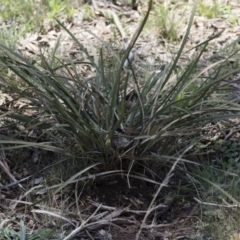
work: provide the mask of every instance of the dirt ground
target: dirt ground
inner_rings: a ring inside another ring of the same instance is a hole
[[[92,57],[96,58],[97,53],[97,49],[103,46],[115,46],[120,47],[124,44],[123,39],[125,38],[130,41],[138,27],[147,9],[147,1],[139,5],[135,11],[127,1],[119,1],[117,5],[111,3],[111,1],[104,1],[94,0],[94,5],[90,4],[91,14],[86,20],[83,20],[85,11],[83,6],[78,7],[72,19],[67,20],[64,18],[60,20],[71,32],[86,49]],[[147,25],[135,45],[135,62],[139,65],[152,66],[158,71],[162,65],[171,62],[181,43],[181,40],[185,33],[192,8],[191,4],[184,5],[185,1],[180,1],[176,4],[171,4],[169,0],[163,2],[174,14],[174,19],[179,24],[178,28],[178,41],[174,42],[170,42],[161,36],[161,31],[153,24]],[[239,38],[240,32],[239,24],[232,24],[226,19],[222,17],[218,17],[210,19],[204,16],[200,16],[196,13],[187,44],[185,53],[182,57],[182,62],[191,59],[194,55],[194,50],[188,51],[204,40],[217,33],[222,32],[220,36],[212,41],[205,54],[206,64],[209,60],[209,57],[213,55],[221,48],[225,45]],[[59,51],[64,55],[71,58],[81,60],[86,58],[79,48],[65,31],[46,22],[46,34],[33,33],[29,34],[18,43],[18,50],[32,58],[39,50],[39,44],[42,46],[47,46],[52,49],[60,37],[60,44]],[[235,1],[231,3],[233,8],[232,12],[237,16],[240,15],[238,5]],[[82,75],[86,77],[94,75],[90,70],[82,69]],[[157,22],[153,10],[150,15],[149,22]],[[171,13],[168,18],[171,18]]]

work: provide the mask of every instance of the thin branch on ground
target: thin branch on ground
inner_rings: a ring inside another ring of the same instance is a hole
[[[194,196],[194,200],[203,205],[214,206],[218,207],[233,208],[238,208],[240,207],[240,203],[238,204],[230,204],[228,203],[224,200],[223,200],[226,204],[225,205],[223,204],[212,203],[206,202],[200,200],[195,197]]]

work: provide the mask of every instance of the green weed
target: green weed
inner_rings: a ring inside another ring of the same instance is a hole
[[[181,24],[182,20],[177,10],[173,9],[169,10],[169,9],[160,4],[161,5],[156,5],[154,8],[154,15],[149,19],[148,26],[151,30],[151,27],[156,33],[156,34],[165,39],[171,41],[177,41],[179,38],[179,33],[182,26]]]
[[[237,23],[237,16],[232,13],[232,7],[230,3],[217,3],[217,1],[213,1],[213,4],[210,5],[202,2],[199,2],[198,8],[197,11],[199,15],[209,17],[207,18],[212,18],[221,17],[227,19],[230,23],[235,24]]]
[[[43,26],[47,16],[50,20],[54,18],[59,16],[59,14],[65,14],[67,18],[72,16],[74,12],[71,2],[71,0],[67,0],[61,1],[62,0],[41,1],[33,0],[35,1],[26,0],[28,1],[21,0],[16,2],[11,0],[3,0],[2,5],[3,10],[1,11],[0,16],[3,20],[9,22],[13,21],[18,24],[22,25],[24,35],[26,32],[40,30]]]
[[[94,15],[94,11],[90,6],[86,5],[84,6],[84,10],[83,17],[82,15],[83,20],[88,20]]]

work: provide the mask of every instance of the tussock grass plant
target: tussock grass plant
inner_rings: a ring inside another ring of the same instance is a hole
[[[17,232],[11,228],[10,224],[7,224],[10,219],[8,221],[6,220],[2,221],[4,220],[0,219],[0,236],[2,239],[6,239],[8,240],[12,239],[17,240],[21,239],[25,240],[26,238],[26,229],[24,225],[23,221],[20,221],[19,226],[20,231],[18,232]]]
[[[168,183],[173,171],[178,170],[187,174],[183,176],[194,186],[203,182],[213,187],[224,196],[231,199],[235,204],[238,200],[216,184],[213,179],[205,174],[211,166],[195,156],[201,152],[195,146],[205,138],[204,130],[209,124],[228,121],[233,118],[238,118],[240,109],[238,104],[217,97],[217,93],[222,91],[222,81],[235,73],[240,69],[221,71],[226,61],[219,61],[212,65],[199,70],[198,64],[207,46],[217,35],[213,36],[197,46],[196,55],[188,64],[176,70],[190,31],[196,6],[191,15],[187,30],[175,59],[160,72],[154,72],[141,86],[134,68],[131,64],[129,69],[123,69],[124,65],[148,18],[152,1],[150,1],[150,6],[144,19],[132,39],[122,58],[113,57],[118,68],[109,74],[104,51],[115,56],[113,50],[107,48],[100,50],[98,62],[93,59],[83,46],[65,26],[57,22],[65,29],[81,50],[85,53],[87,61],[64,62],[54,56],[50,59],[41,54],[41,60],[44,64],[44,69],[40,66],[29,61],[19,54],[4,45],[0,46],[5,55],[0,57],[0,66],[8,69],[15,74],[13,78],[4,72],[0,77],[2,86],[7,84],[14,94],[29,101],[29,105],[11,112],[7,103],[1,106],[5,119],[10,119],[22,124],[28,129],[38,128],[50,143],[44,145],[63,149],[68,156],[74,159],[76,165],[81,165],[83,170],[77,173],[61,184],[53,187],[55,195],[84,173],[96,167],[95,163],[100,162],[104,167],[103,174],[98,175],[114,173],[129,177],[138,176],[130,174],[138,161],[154,163],[154,166],[165,166],[171,168],[166,183]],[[88,65],[95,69],[96,74],[95,78],[85,78],[77,71],[80,65]],[[3,140],[1,144],[7,149],[9,142]],[[122,170],[106,172],[114,167]],[[227,171],[220,171],[226,176],[232,174]],[[219,174],[219,169],[213,169],[214,174]],[[199,174],[203,168],[207,168],[204,174]],[[127,161],[127,167],[124,168],[123,161]],[[148,182],[148,177],[141,177]],[[159,168],[155,168],[157,176]],[[193,169],[201,169],[195,173]],[[79,231],[84,228],[81,224]],[[201,192],[200,186],[197,192]],[[149,208],[151,211],[152,203]]]
[[[58,0],[47,1],[43,0],[44,1],[39,1],[21,0],[16,2],[11,0],[3,0],[2,3],[0,17],[0,21],[12,22],[13,21],[21,25],[22,26],[21,30],[24,34],[32,30],[38,30],[38,31],[42,29],[43,25],[45,25],[46,15],[49,19],[53,20],[54,17],[60,17],[58,16],[64,13],[69,19],[74,14],[74,10],[70,3],[74,1],[66,0],[62,1]]]
[[[43,228],[39,229],[36,233],[29,234],[28,235],[26,231],[27,227],[24,224],[23,220],[22,220],[18,223],[16,219],[14,221],[17,230],[14,230],[10,223],[7,222],[13,222],[13,219],[8,219],[8,221],[6,220],[2,221],[0,218],[0,235],[1,239],[12,240],[32,240],[49,239],[53,239],[51,240],[58,239],[63,239],[65,236],[64,232],[60,234],[55,234],[55,230],[48,228]]]
[[[0,31],[0,42],[5,46],[9,47],[11,49],[15,49],[15,47],[18,37],[19,39],[19,34],[17,30],[13,27],[10,28],[6,27],[2,27]]]
[[[223,2],[213,1],[212,3],[208,3],[200,2],[199,3],[197,11],[200,15],[205,16],[206,16],[209,18],[223,17],[230,20],[231,23],[236,23],[236,16],[233,15],[231,11],[232,11],[232,5],[224,1]]]
[[[238,215],[239,201],[239,190],[238,186],[239,182],[239,169],[235,167],[236,168],[222,169],[216,170],[216,168],[202,167],[198,167],[191,171],[192,173],[190,178],[193,182],[195,186],[198,193],[198,196],[195,197],[196,201],[200,203],[200,209],[201,219],[205,226],[205,230],[209,231],[208,236],[213,238],[220,239],[231,239],[231,234],[233,237],[233,233],[238,233],[239,219]]]
[[[148,27],[152,28],[158,35],[167,41],[169,41],[173,42],[178,40],[179,38],[180,31],[178,30],[182,28],[182,26],[183,14],[176,8],[170,10],[168,7],[163,4],[156,4],[154,7],[154,15],[150,17],[149,21],[148,22]]]

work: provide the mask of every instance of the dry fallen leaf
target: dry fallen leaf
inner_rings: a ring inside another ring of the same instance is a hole
[[[229,239],[230,240],[240,240],[240,233],[236,233],[232,235],[231,235]]]
[[[130,141],[125,138],[121,136],[114,136],[113,143],[114,148],[116,148],[118,150],[125,149],[128,145],[129,147],[129,144],[133,141]]]

